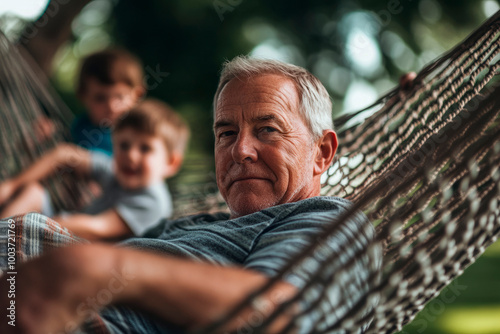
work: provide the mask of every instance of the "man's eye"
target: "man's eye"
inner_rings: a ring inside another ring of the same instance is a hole
[[[262,127],[260,130],[261,132],[268,133],[276,132],[278,130],[274,128],[269,126],[265,126],[267,127]]]
[[[220,138],[227,137],[234,135],[237,132],[233,131],[224,131],[220,133],[219,136]]]

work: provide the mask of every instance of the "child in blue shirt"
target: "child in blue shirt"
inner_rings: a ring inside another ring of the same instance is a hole
[[[112,152],[112,145],[110,128],[114,122],[137,103],[144,94],[143,73],[141,62],[128,52],[121,49],[110,49],[95,53],[85,58],[82,63],[77,85],[77,96],[88,112],[76,118],[71,127],[71,131],[73,143],[92,151],[99,151],[111,156]]]
[[[169,217],[172,212],[172,203],[164,179],[175,175],[181,166],[189,134],[188,128],[181,118],[165,104],[157,100],[146,99],[114,123],[112,139],[114,155],[112,159],[102,152],[86,150],[73,144],[63,144],[44,155],[30,167],[19,175],[0,184],[0,205],[4,202],[8,201],[0,214],[1,218],[28,211],[38,211],[47,216],[51,216],[62,225],[77,235],[90,240],[115,240],[141,234],[164,218]],[[102,187],[102,194],[80,212],[72,213],[55,213],[47,191],[38,183],[62,167],[70,168],[83,175],[88,175]]]

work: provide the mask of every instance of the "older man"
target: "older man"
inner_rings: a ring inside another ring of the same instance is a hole
[[[221,317],[252,291],[269,280],[335,218],[350,206],[347,200],[320,196],[320,178],[330,165],[337,147],[337,139],[332,127],[330,99],[325,89],[317,79],[304,69],[279,62],[238,57],[225,65],[214,101],[215,152],[217,183],[231,213],[202,214],[162,223],[145,238],[130,239],[118,247],[99,245],[78,245],[49,252],[17,268],[15,288],[15,327],[8,324],[9,318],[0,321],[1,333],[43,333],[74,330],[96,310],[100,310],[100,317],[92,323],[90,332],[105,329],[114,333],[161,333],[200,328]],[[368,263],[367,247],[374,235],[372,226],[360,213],[332,238],[330,247],[340,264],[353,260],[355,270],[348,289],[354,293],[348,306],[354,304],[368,288],[367,278],[376,267]],[[310,275],[304,268],[297,268],[270,289],[263,298],[266,313],[304,286]],[[27,215],[18,225],[23,236],[40,235],[40,230],[47,229],[66,244],[74,240],[52,222],[39,215]],[[250,306],[225,326],[227,330],[249,326],[247,319],[252,313]],[[0,309],[8,308],[13,299],[7,296],[10,284],[2,277]],[[274,321],[269,331],[278,332],[290,318],[289,314]],[[21,245],[27,258],[37,256],[28,240]],[[7,234],[8,226],[4,223],[0,228],[1,237]],[[313,330],[301,323],[301,331]],[[334,311],[344,314],[347,309]]]

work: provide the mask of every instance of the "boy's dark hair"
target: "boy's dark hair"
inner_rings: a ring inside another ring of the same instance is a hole
[[[127,51],[119,48],[115,48],[94,53],[86,57],[81,64],[80,72],[77,84],[77,94],[81,95],[85,93],[87,83],[90,78],[94,78],[100,83],[106,85],[113,85],[117,83],[123,83],[133,87],[143,87],[143,71],[142,64],[139,59]]]
[[[150,98],[144,100],[125,114],[122,118],[118,119],[113,128],[113,134],[126,128],[130,128],[140,133],[154,136],[158,136],[162,139],[166,146],[169,154],[176,152],[183,155],[189,138],[190,133],[189,128],[185,122],[178,113],[173,110],[168,104],[156,99]]]

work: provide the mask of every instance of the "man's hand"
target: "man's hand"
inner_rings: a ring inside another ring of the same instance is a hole
[[[22,333],[26,334],[70,332],[74,330],[93,314],[109,304],[121,303],[157,316],[167,322],[173,323],[187,328],[198,329],[218,319],[235,306],[251,292],[265,283],[269,279],[259,273],[235,267],[224,267],[129,249],[94,244],[68,247],[56,250],[19,267],[16,277],[16,299],[7,298],[9,286],[6,275],[0,279],[0,309],[7,309],[11,300],[15,300],[16,310],[16,327],[8,325],[7,319],[0,319],[0,334]],[[252,328],[250,319],[257,311],[260,317],[269,315],[277,305],[291,297],[296,292],[296,288],[285,282],[280,282],[261,298],[259,310],[245,309],[234,319],[225,326],[224,330],[233,331],[238,328]],[[270,332],[279,332],[293,315],[287,314],[273,322]]]
[[[110,268],[114,268],[114,249],[97,245],[75,246],[53,251],[24,265],[20,265],[15,276],[15,296],[8,296],[10,286],[13,278],[5,273],[0,279],[0,309],[5,310],[11,305],[11,301],[15,301],[15,327],[8,324],[9,318],[3,317],[0,321],[0,333],[6,334],[13,333],[33,334],[60,333],[72,332],[94,312],[106,305],[96,302],[88,306],[89,299],[98,297],[98,293],[107,286],[107,282],[113,277]],[[11,282],[6,281],[11,277]]]
[[[408,72],[400,77],[399,80],[399,85],[403,91],[408,91],[412,89],[415,83],[414,80],[416,79],[417,75],[415,72]]]

